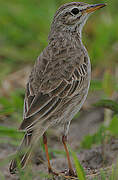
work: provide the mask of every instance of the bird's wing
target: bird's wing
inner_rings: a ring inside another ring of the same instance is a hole
[[[87,74],[87,65],[84,63],[78,66],[74,67],[68,63],[64,66],[59,64],[54,65],[54,62],[48,63],[49,64],[44,67],[46,67],[41,76],[40,71],[41,73],[40,67],[43,65],[40,65],[41,61],[40,61],[39,65],[38,70],[34,68],[33,73],[34,73],[30,79],[33,79],[33,81],[30,80],[27,85],[26,94],[26,96],[24,102],[24,119],[19,129],[22,130],[28,129],[32,127],[38,121],[47,117],[56,110],[56,109],[61,103],[64,98],[71,98],[78,93],[82,86],[84,80]],[[40,75],[39,79],[35,80],[38,76],[39,73]],[[37,93],[33,93],[36,89]],[[51,64],[51,63],[53,63],[53,68]],[[37,64],[36,67],[37,68]]]

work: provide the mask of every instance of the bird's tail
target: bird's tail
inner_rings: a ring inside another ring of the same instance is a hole
[[[9,169],[11,174],[15,174],[19,167],[20,168],[24,168],[27,163],[28,160],[31,154],[32,148],[32,139],[33,131],[29,131],[31,132],[27,132],[24,137],[21,144],[16,153],[15,158],[11,161]]]

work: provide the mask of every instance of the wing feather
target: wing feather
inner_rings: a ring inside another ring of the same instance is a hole
[[[47,92],[47,87],[45,92],[44,88],[43,90],[39,89],[37,93],[35,94],[33,90],[31,82],[28,83],[26,93],[27,91],[24,104],[24,119],[19,129],[24,130],[28,129],[27,130],[34,126],[37,122],[38,121],[42,121],[47,118],[51,116],[51,115],[61,104],[64,98],[71,98],[78,93],[82,86],[84,80],[87,74],[87,67],[85,63],[83,65],[82,63],[79,67],[71,68],[72,70],[70,76],[69,74],[69,79],[67,79],[68,69],[68,68],[64,70],[66,77],[62,76],[63,78],[58,79],[58,86],[56,81],[56,87],[54,90],[54,83],[52,83],[52,91],[50,86],[48,94]],[[39,87],[43,87],[43,81],[41,82],[40,80]],[[51,75],[51,79],[54,79],[52,77]],[[45,72],[46,74],[46,69]],[[50,78],[49,81],[50,83]]]

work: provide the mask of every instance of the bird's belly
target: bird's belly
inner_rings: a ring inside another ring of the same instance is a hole
[[[88,91],[87,91],[82,94],[77,94],[72,100],[72,104],[70,108],[67,113],[68,119],[69,121],[73,119],[74,116],[78,113],[82,106],[85,101],[86,97],[87,97]],[[65,116],[65,122],[67,120]]]
[[[62,125],[66,123],[67,121],[71,121],[76,114],[78,113],[82,106],[85,101],[85,100],[87,96],[89,87],[89,83],[88,82],[88,87],[77,94],[73,97],[72,98],[71,100],[66,102],[60,109],[58,112],[57,118],[55,118],[55,124],[59,124]]]
[[[90,80],[91,72],[89,72],[83,83],[81,90],[80,89],[76,89],[75,94],[74,92],[73,96],[64,98],[61,103],[61,104],[53,114],[50,118],[50,121],[52,121],[52,126],[56,125],[61,124],[61,125],[66,123],[67,121],[71,121],[76,114],[78,113],[86,99],[88,93],[90,82]]]

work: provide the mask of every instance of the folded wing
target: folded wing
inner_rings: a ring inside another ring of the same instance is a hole
[[[33,127],[37,122],[42,121],[47,118],[51,116],[52,113],[56,111],[56,109],[60,107],[62,102],[64,98],[71,98],[75,95],[81,90],[84,79],[85,80],[87,73],[87,65],[84,63],[77,67],[73,67],[69,68],[69,74],[68,72],[68,68],[63,68],[63,71],[59,72],[55,71],[56,75],[53,72],[53,77],[52,77],[51,73],[48,68],[42,73],[42,81],[40,78],[39,84],[39,88],[37,88],[37,93],[33,93],[33,89],[31,80],[27,85],[26,94],[26,96],[24,102],[24,119],[19,129],[22,130],[27,130]],[[45,75],[49,74],[48,79],[48,81],[45,81]],[[54,78],[56,78],[59,77],[57,81],[54,81]],[[68,76],[65,76],[65,72],[68,73]],[[49,67],[49,63],[48,62],[48,66],[45,67]],[[40,65],[39,67],[39,72],[40,70]],[[58,73],[60,73],[59,75],[58,77]],[[34,75],[35,79],[36,75]],[[53,79],[53,83],[52,80],[52,78]],[[34,74],[36,73],[35,71]]]

